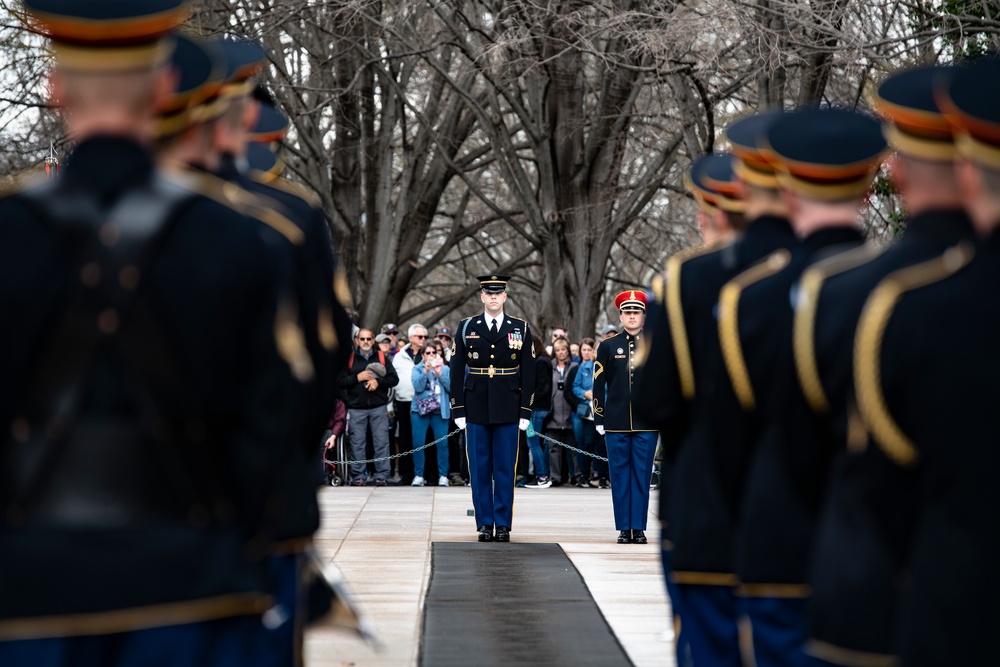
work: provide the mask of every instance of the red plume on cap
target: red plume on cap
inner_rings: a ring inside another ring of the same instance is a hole
[[[645,292],[641,290],[629,290],[619,293],[616,297],[614,302],[617,309],[622,310],[628,308],[637,309],[645,311],[648,298]]]

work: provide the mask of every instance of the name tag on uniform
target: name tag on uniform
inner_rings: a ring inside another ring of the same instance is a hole
[[[480,337],[477,333],[471,332],[466,335],[467,340],[468,339],[479,339]]]
[[[627,355],[623,355],[625,354],[621,355],[615,355],[614,359],[626,359],[627,357]]]

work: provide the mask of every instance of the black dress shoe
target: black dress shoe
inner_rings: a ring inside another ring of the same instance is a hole
[[[632,542],[630,530],[621,530],[617,539],[617,544],[627,544]]]
[[[510,542],[510,529],[505,526],[497,526],[496,531],[496,536],[495,541],[500,542]]]
[[[493,540],[493,530],[491,526],[484,525],[479,527],[478,538],[478,542],[489,542]]]
[[[645,535],[643,530],[632,530],[632,543],[639,544],[647,544],[647,539]]]

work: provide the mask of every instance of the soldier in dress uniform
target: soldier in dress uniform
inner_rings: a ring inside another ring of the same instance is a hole
[[[679,401],[680,393],[676,351],[680,349],[685,360],[688,355],[686,350],[687,330],[677,336],[683,342],[681,348],[658,350],[652,344],[672,345],[666,293],[666,275],[660,274],[653,279],[654,302],[648,305],[644,336],[640,344],[640,363],[644,371],[637,381],[637,396],[633,402],[633,408],[655,422],[665,449],[669,446],[672,454],[676,452],[676,443],[680,437],[679,425],[662,419],[662,393],[665,386],[669,387],[669,401]],[[702,234],[703,246],[693,252],[704,254],[732,242],[743,231],[745,203],[738,197],[732,154],[725,153],[705,156],[694,163],[685,177],[685,185],[698,205],[698,226]],[[661,560],[674,623],[677,664],[683,667],[691,664],[690,648],[684,637],[681,619],[680,600],[673,577],[673,543],[669,530],[667,505],[675,460],[668,455],[661,466],[658,498],[661,527]],[[674,290],[671,303],[679,307],[681,293]],[[708,282],[707,276],[695,284],[702,286]],[[705,297],[705,302],[714,302],[714,297]],[[646,396],[644,392],[654,392],[657,396]],[[676,326],[684,326],[684,321],[677,321]],[[675,278],[674,289],[680,286]],[[674,271],[681,267],[673,263]]]
[[[996,332],[1000,324],[1000,302],[995,299],[1000,277],[1000,92],[995,84],[1000,78],[1000,62],[986,60],[954,73],[953,80],[937,79],[940,106],[956,130],[959,190],[981,238],[979,245],[963,239],[931,258],[889,274],[871,294],[858,325],[854,371],[859,410],[873,441],[866,450],[898,474],[883,477],[880,488],[866,487],[866,506],[879,528],[875,537],[903,553],[905,579],[894,616],[894,645],[904,666],[1000,665],[1000,648],[994,632],[1000,620],[1000,585],[995,573],[995,560],[1000,548],[1000,495],[996,481],[1000,452],[996,445],[1000,423],[996,403],[996,379],[1000,374]]]
[[[837,450],[817,539],[810,588],[810,653],[837,665],[862,665],[895,660],[891,639],[903,554],[887,547],[907,540],[903,534],[891,541],[882,539],[864,497],[892,484],[899,471],[872,454],[857,414],[852,373],[857,323],[866,299],[876,284],[891,272],[940,256],[946,249],[975,235],[955,178],[955,131],[938,105],[934,82],[950,76],[955,69],[929,65],[896,73],[880,85],[872,105],[889,124],[885,133],[893,153],[888,159],[889,173],[899,193],[907,217],[901,237],[881,253],[866,246],[814,266],[802,274],[795,318],[797,371],[813,411],[825,421],[829,439]],[[908,500],[900,496],[899,512],[907,512]]]
[[[504,314],[509,276],[503,275],[479,276],[484,313],[462,320],[456,329],[451,362],[451,398],[452,414],[457,426],[466,430],[470,478],[479,542],[509,542],[512,522],[516,458],[520,433],[528,428],[534,396],[535,374],[530,327],[526,321]]]
[[[761,667],[810,664],[814,661],[805,654],[806,626],[807,572],[830,453],[796,378],[792,329],[795,282],[808,265],[858,247],[863,243],[858,214],[887,148],[879,122],[870,116],[837,108],[807,108],[786,114],[770,128],[764,141],[788,206],[792,225],[803,242],[791,250],[780,250],[734,278],[720,291],[719,336],[729,380],[743,409],[734,438],[723,443],[717,460],[724,486],[737,494],[737,527],[735,545],[735,569],[752,631],[755,662]]]
[[[158,177],[150,150],[155,109],[166,95],[169,33],[187,14],[180,0],[112,0],[95,4],[68,0],[29,0],[25,5],[34,27],[51,37],[56,65],[52,94],[67,110],[67,132],[79,142],[59,179],[0,200],[0,350],[0,423],[0,476],[0,665],[242,665],[253,661],[261,615],[270,600],[264,558],[268,540],[268,508],[281,458],[274,442],[294,425],[295,384],[275,331],[283,330],[282,309],[288,286],[268,244],[242,214]]]
[[[205,169],[217,163],[211,140],[214,122],[226,109],[225,100],[217,97],[224,82],[225,55],[214,40],[193,40],[179,35],[171,62],[179,84],[158,120],[160,156],[172,179],[244,213],[273,248],[272,260],[280,264],[294,286],[294,293],[287,303],[287,318],[297,325],[281,335],[304,339],[301,329],[309,324],[301,315],[300,303],[311,303],[316,290],[300,279],[306,237],[299,227],[267,201],[251,193],[232,187]],[[295,664],[299,660],[304,622],[303,598],[296,593],[302,588],[303,570],[308,563],[303,554],[307,536],[311,534],[318,511],[315,496],[313,449],[296,447],[295,443],[308,443],[310,437],[301,418],[294,429],[289,429],[274,445],[283,455],[282,479],[271,504],[276,510],[274,532],[279,546],[269,560],[273,576],[272,592],[277,604],[265,617],[267,631],[261,634],[262,646],[257,656],[264,664]],[[303,389],[300,400],[314,394],[315,369],[324,359],[311,356],[304,344],[299,344],[297,356],[291,366]]]
[[[632,407],[661,431],[669,474],[666,489],[660,491],[661,520],[665,520],[665,536],[672,544],[672,577],[679,602],[673,612],[681,614],[681,631],[695,664],[742,665],[738,632],[739,604],[734,592],[737,582],[733,569],[733,503],[720,483],[712,456],[718,445],[734,436],[728,415],[739,415],[740,407],[725,377],[716,321],[719,290],[735,274],[778,249],[794,247],[796,241],[779,195],[776,172],[758,147],[758,140],[783,113],[772,111],[741,119],[725,129],[735,157],[730,171],[715,172],[712,181],[704,178],[704,186],[744,202],[745,229],[730,243],[682,251],[668,260],[658,293],[648,344]],[[735,200],[725,206],[737,208]]]
[[[647,421],[632,411],[633,384],[636,374],[636,357],[645,317],[647,295],[642,290],[630,290],[617,294],[614,305],[619,310],[623,331],[607,339],[599,346],[594,363],[593,408],[596,431],[605,437],[616,529],[620,532],[617,539],[618,544],[636,543],[647,544],[646,530],[653,457],[656,446],[657,432]]]
[[[337,384],[335,380],[346,365],[349,354],[350,321],[338,297],[349,298],[342,273],[338,271],[325,215],[316,196],[305,188],[280,179],[264,179],[249,170],[246,158],[248,143],[279,140],[287,130],[288,120],[268,103],[270,96],[252,80],[265,64],[266,52],[257,41],[229,37],[217,40],[225,59],[225,81],[220,95],[227,106],[215,124],[215,147],[219,154],[215,176],[236,185],[255,201],[292,222],[299,242],[295,244],[295,282],[299,308],[298,317],[314,373],[313,380],[304,387],[300,428],[284,437],[287,458],[285,470],[279,484],[280,515],[276,521],[270,564],[277,603],[260,656],[271,653],[284,664],[299,664],[304,627],[309,620],[303,592],[310,589],[309,581],[320,583],[308,553],[313,535],[319,526],[316,476],[318,448],[333,409]]]

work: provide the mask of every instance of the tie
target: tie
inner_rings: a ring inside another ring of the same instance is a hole
[[[498,333],[497,322],[495,319],[491,321],[490,329],[491,337],[495,338]]]

